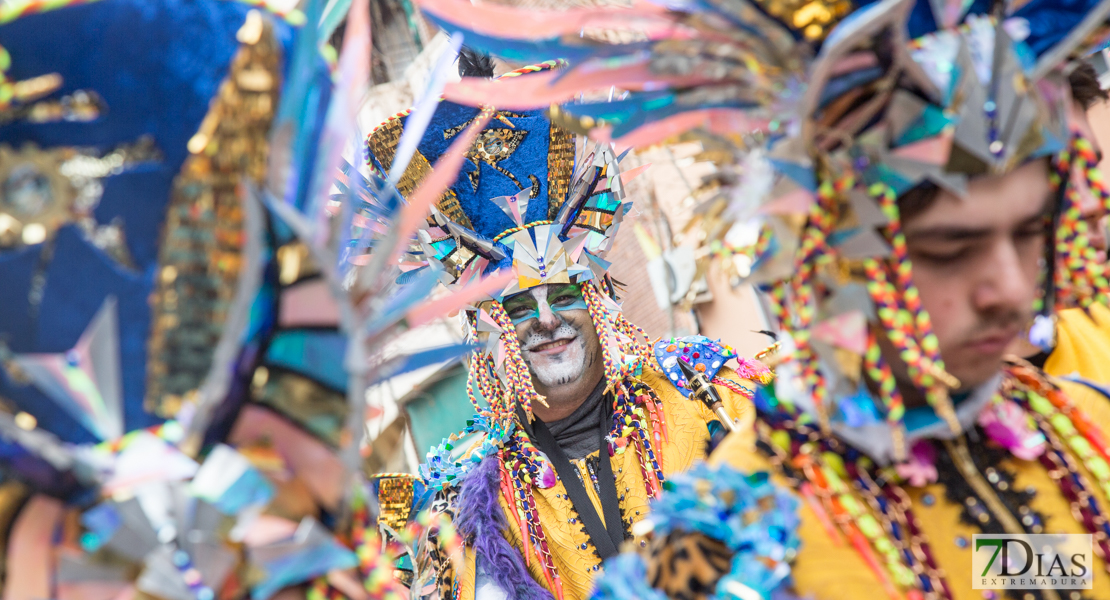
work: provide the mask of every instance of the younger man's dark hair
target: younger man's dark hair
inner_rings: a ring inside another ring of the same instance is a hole
[[[1110,100],[1110,94],[1101,88],[1097,74],[1093,66],[1086,62],[1080,62],[1069,76],[1072,99],[1086,111],[1097,103]]]

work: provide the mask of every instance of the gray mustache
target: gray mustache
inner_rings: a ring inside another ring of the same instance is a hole
[[[542,332],[530,331],[527,337],[527,341],[523,345],[523,351],[530,351],[540,345],[562,339],[576,337],[578,334],[578,329],[569,324],[559,316],[561,322],[559,326],[546,332]]]

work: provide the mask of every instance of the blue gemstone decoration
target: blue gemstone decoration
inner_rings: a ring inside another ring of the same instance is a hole
[[[859,427],[877,423],[881,417],[873,399],[866,387],[861,385],[855,394],[846,397],[840,398],[836,404],[838,412],[837,420],[841,420],[850,427]]]
[[[691,366],[704,365],[703,375],[712,380],[728,360],[736,357],[735,352],[727,348],[718,341],[711,340],[704,336],[689,336],[681,338],[674,338],[656,342],[653,349],[659,366],[668,379],[684,396],[689,397],[690,392],[686,385],[686,379],[678,364],[679,360],[687,361]]]
[[[960,548],[966,548],[969,546],[969,542],[967,538],[963,536],[957,536],[955,540],[956,545]]]
[[[930,507],[934,505],[936,501],[935,495],[928,493],[922,496],[922,501],[924,505]]]

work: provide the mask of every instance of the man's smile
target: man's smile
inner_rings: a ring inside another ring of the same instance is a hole
[[[542,343],[529,348],[527,352],[541,354],[556,354],[560,353],[564,350],[575,340],[577,336],[562,338]]]

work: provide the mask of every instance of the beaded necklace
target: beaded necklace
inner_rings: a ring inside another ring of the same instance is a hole
[[[932,555],[928,541],[919,528],[901,478],[894,467],[881,468],[861,452],[830,435],[823,434],[811,416],[778,403],[771,394],[757,423],[757,446],[800,494],[830,536],[847,540],[872,571],[888,597],[916,600],[952,597],[951,591]],[[1073,515],[1093,537],[1097,556],[1110,558],[1110,522],[1092,489],[1091,478],[1105,493],[1110,492],[1110,452],[1101,432],[1052,381],[1027,363],[1008,363],[1004,383],[994,402],[1014,402],[1030,416],[1047,443],[1038,459],[1070,503]],[[978,444],[973,452],[961,438],[943,443],[938,468],[949,499],[963,506],[962,520],[987,532],[1036,533],[1043,531],[1043,518],[1028,506],[1035,490],[1014,490],[1013,476],[999,466],[1007,451]],[[1037,597],[1056,598],[1050,590]]]

